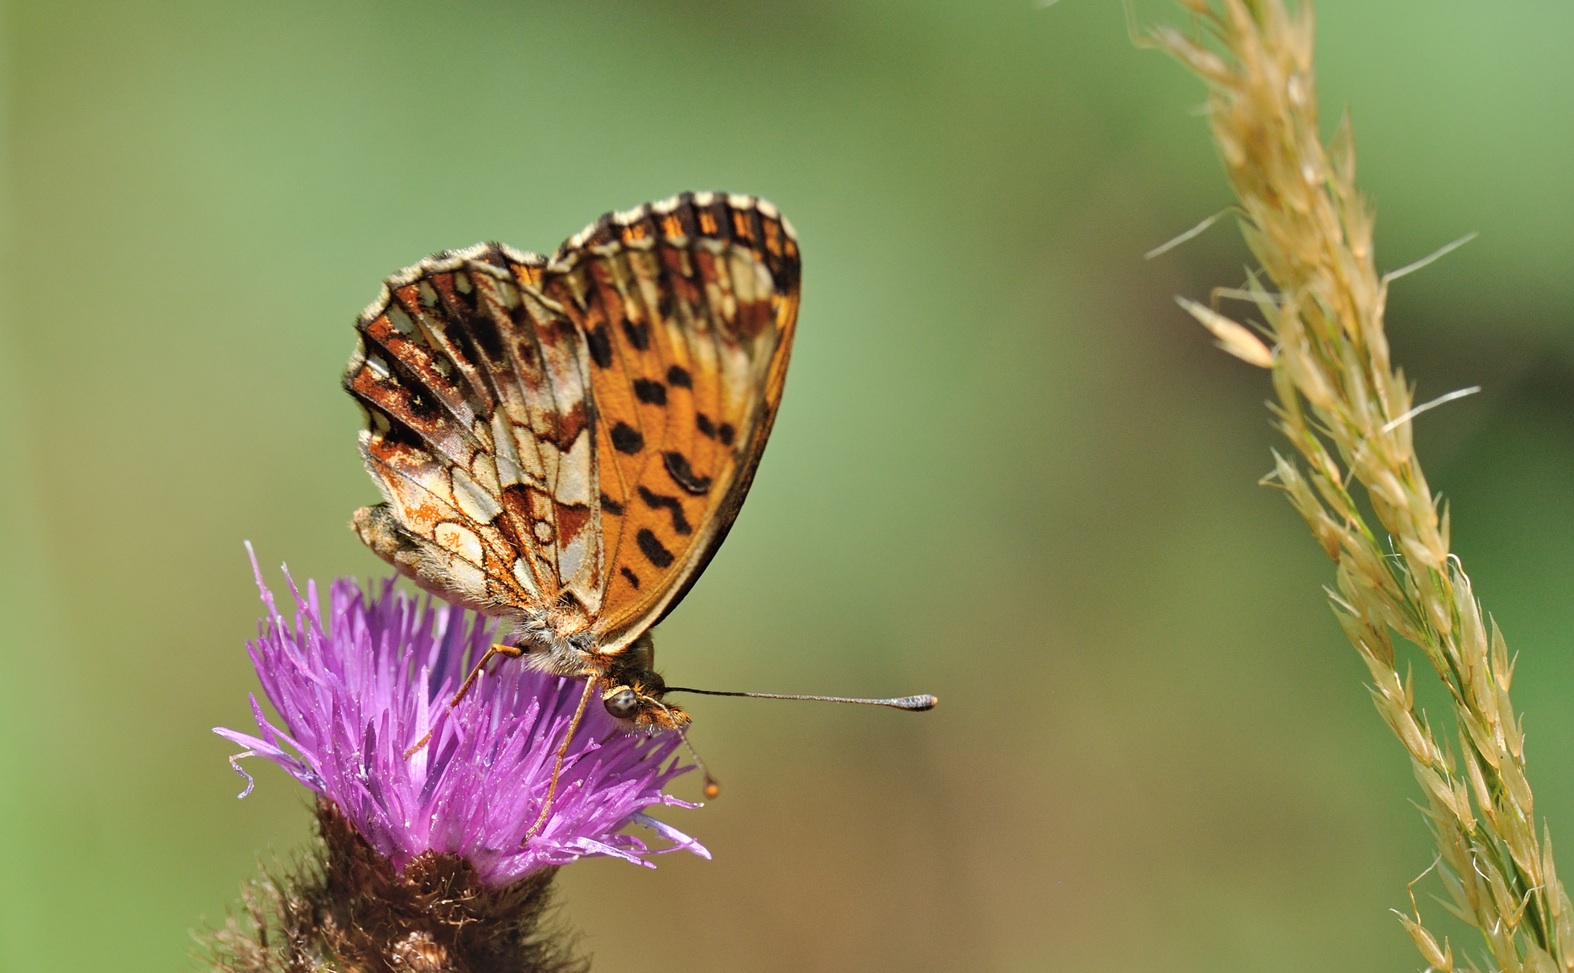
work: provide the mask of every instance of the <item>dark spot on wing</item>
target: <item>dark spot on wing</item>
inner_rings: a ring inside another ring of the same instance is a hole
[[[615,516],[622,516],[624,512],[624,506],[603,492],[600,496],[600,506],[602,510]]]
[[[504,349],[501,337],[494,322],[485,315],[476,315],[469,320],[469,330],[475,335],[477,342],[485,354],[493,361],[501,361],[504,356]]]
[[[716,430],[714,425],[708,416],[701,412],[697,412],[695,418],[696,426],[699,432],[708,438],[714,439],[716,436]]]
[[[387,420],[389,428],[379,434],[385,442],[413,450],[427,452],[427,447],[425,441],[419,434],[399,418],[379,409]]]
[[[652,564],[659,568],[669,567],[675,560],[674,555],[666,549],[649,529],[642,528],[637,532],[636,541],[641,551]]]
[[[668,383],[675,387],[692,388],[692,378],[689,372],[685,369],[677,365],[673,365],[668,370],[666,378]]]
[[[712,477],[695,474],[684,454],[674,451],[665,451],[662,458],[669,475],[675,483],[689,493],[695,495],[705,495],[712,484]]]
[[[717,435],[721,443],[729,446],[733,443],[735,435],[735,429],[730,423],[722,423],[717,430]]]
[[[681,535],[688,535],[692,533],[692,528],[686,517],[682,507],[678,500],[674,497],[655,493],[642,485],[638,489],[642,500],[652,509],[665,509],[670,512],[674,531]]]
[[[781,294],[787,294],[797,289],[801,278],[801,266],[799,260],[795,258],[789,257],[778,259],[767,259],[766,264],[772,278],[773,284],[777,292]]]
[[[619,569],[622,577],[636,590],[640,588],[640,581],[637,575],[624,565]]]
[[[587,342],[590,354],[594,363],[599,367],[604,369],[611,366],[613,359],[611,344],[604,324],[599,324],[587,334]]]
[[[489,314],[476,309],[474,285],[468,294],[455,287],[452,292],[459,310],[456,323],[458,328],[469,331],[475,338],[482,351],[493,361],[502,361],[505,356],[504,342],[496,323]]]
[[[611,438],[615,449],[622,453],[630,455],[639,453],[644,447],[644,440],[642,435],[635,429],[620,421],[611,429]]]
[[[622,322],[624,331],[631,345],[638,351],[646,351],[649,347],[649,325],[643,322],[637,322],[630,319],[626,319]]]
[[[516,342],[513,349],[515,359],[528,369],[533,370],[540,367],[540,352],[535,342]]]
[[[468,329],[462,326],[449,326],[445,324],[441,326],[443,332],[458,349],[462,364],[475,368],[481,364],[482,358],[474,338]]]
[[[667,400],[667,388],[659,382],[643,378],[634,380],[633,387],[636,398],[643,403],[664,406]]]
[[[410,364],[396,356],[390,355],[382,360],[388,371],[388,377],[380,382],[385,388],[391,388],[402,397],[404,406],[410,416],[424,424],[432,424],[442,413],[441,403],[426,388],[426,381]],[[375,371],[370,373],[376,381]]]
[[[411,388],[407,398],[407,405],[412,416],[423,421],[430,422],[438,416],[441,410],[437,402],[425,392],[419,388]]]

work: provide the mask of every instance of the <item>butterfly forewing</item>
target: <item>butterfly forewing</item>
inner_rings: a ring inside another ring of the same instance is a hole
[[[356,529],[372,549],[424,586],[481,610],[518,619],[577,617],[602,653],[617,653],[677,603],[723,539],[746,493],[778,404],[798,307],[799,257],[791,230],[768,203],[748,197],[698,193],[607,216],[561,246],[550,260],[491,244],[439,256],[395,275],[358,324],[361,342],[344,381],[369,414],[361,452],[387,503],[358,512]]]
[[[796,315],[799,266],[795,239],[772,207],[748,197],[690,194],[605,218],[558,250],[542,279],[543,292],[566,310],[586,336],[599,426],[597,436],[602,531],[606,562],[602,611],[595,625],[602,651],[617,651],[677,603],[724,537],[747,490],[777,408]]]

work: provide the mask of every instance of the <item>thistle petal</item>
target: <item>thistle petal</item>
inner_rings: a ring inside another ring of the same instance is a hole
[[[257,735],[217,727],[216,733],[277,765],[335,805],[366,842],[401,870],[423,853],[453,854],[470,862],[483,882],[501,886],[543,869],[590,856],[611,856],[648,866],[650,854],[682,848],[708,858],[705,848],[684,833],[644,814],[653,805],[694,806],[663,793],[670,780],[691,769],[676,760],[677,734],[628,732],[599,707],[589,707],[570,744],[550,813],[536,835],[524,840],[545,799],[556,755],[578,703],[583,683],[508,664],[494,666],[456,708],[447,706],[452,693],[493,641],[494,622],[471,611],[399,592],[388,578],[369,596],[354,581],[339,579],[329,587],[329,613],[322,615],[316,585],[307,585],[304,595],[285,572],[297,609],[292,627],[257,573],[266,612],[248,649],[278,722],[271,721],[253,701]],[[654,849],[624,830],[633,823],[649,827],[672,846]],[[431,730],[428,746],[406,760],[403,752]]]

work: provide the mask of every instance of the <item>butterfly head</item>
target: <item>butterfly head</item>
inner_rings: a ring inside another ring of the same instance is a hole
[[[642,635],[624,651],[610,657],[605,671],[599,678],[604,688],[601,693],[603,704],[610,715],[627,725],[648,729],[680,729],[690,723],[690,716],[678,706],[662,702],[667,688],[661,676],[653,670],[654,650],[650,635]]]

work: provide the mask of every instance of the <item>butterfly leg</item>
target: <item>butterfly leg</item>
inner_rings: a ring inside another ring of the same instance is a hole
[[[596,677],[592,676],[586,679],[586,685],[574,715],[556,755],[554,767],[546,797],[538,817],[528,830],[522,840],[521,845],[526,844],[539,830],[546,820],[554,799],[560,775],[570,744],[586,710],[588,702],[595,690],[598,681]]]
[[[518,658],[524,654],[525,650],[518,646],[502,644],[493,644],[468,675],[449,703],[450,708],[456,706],[467,694],[486,665],[494,655],[501,655],[511,658]]]
[[[520,647],[502,644],[493,644],[468,675],[448,704],[450,709],[457,705],[469,691],[483,669],[494,655],[502,655],[513,659],[523,655],[525,650]],[[403,753],[404,758],[408,759],[427,745],[435,730],[435,726]]]

